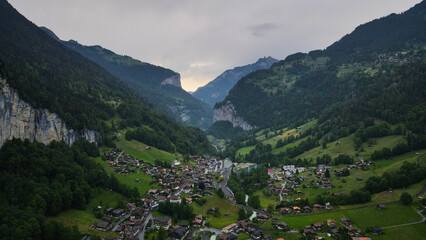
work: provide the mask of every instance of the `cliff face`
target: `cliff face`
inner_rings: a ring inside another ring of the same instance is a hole
[[[166,84],[171,85],[172,85],[176,87],[181,88],[180,74],[177,74],[171,77],[167,78],[161,82],[161,86],[168,85]]]
[[[76,131],[72,129],[67,129],[65,124],[56,113],[51,113],[46,109],[35,109],[27,103],[20,99],[18,93],[14,90],[10,88],[5,79],[0,79],[0,146],[2,146],[6,140],[15,138],[35,140],[47,144],[53,141],[63,141],[70,145],[79,138],[85,138],[91,142],[99,142],[100,134],[92,130],[84,130]]]
[[[213,122],[220,121],[228,121],[232,123],[234,128],[235,127],[240,127],[245,130],[250,130],[256,127],[252,126],[243,119],[242,117],[238,116],[234,106],[230,101],[227,101],[226,104],[218,108],[214,108]]]

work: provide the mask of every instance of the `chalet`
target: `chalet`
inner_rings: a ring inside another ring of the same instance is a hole
[[[179,203],[180,205],[181,201],[181,198],[178,196],[171,196],[169,199],[171,204],[172,203]]]
[[[315,204],[313,205],[314,211],[319,211],[322,207],[322,206],[318,204]]]
[[[209,210],[208,208],[208,213],[213,214],[215,213],[216,209],[214,208],[210,208]]]
[[[313,236],[311,235],[316,235],[316,232],[309,226],[308,226],[303,230],[303,234],[306,236],[310,235]]]
[[[327,221],[327,225],[331,228],[335,228],[336,226],[336,222],[332,219],[328,219]]]
[[[382,234],[382,229],[380,227],[376,226],[374,227],[373,227],[370,229],[371,231],[374,235],[378,235]]]
[[[113,225],[108,222],[103,221],[105,222],[98,222],[91,226],[94,228],[100,231],[107,232],[105,231],[109,231],[112,226]]]
[[[350,219],[343,217],[345,218],[341,218],[340,221],[340,223],[343,225],[351,225],[352,223]]]
[[[160,229],[160,227],[166,230],[171,226],[171,221],[170,217],[165,216],[163,217],[154,217],[153,219],[154,225],[156,229]]]
[[[133,221],[139,220],[143,218],[144,214],[144,212],[142,210],[138,209],[134,211],[133,211],[131,215],[130,216],[130,220]]]
[[[188,235],[189,229],[185,227],[179,227],[177,228],[172,230],[168,236],[168,239],[175,240],[182,240]]]
[[[291,212],[290,208],[284,207],[286,208],[280,208],[281,215],[282,214],[287,214]]]
[[[359,233],[359,231],[355,228],[352,226],[350,226],[347,228],[348,234],[353,235],[358,235]]]
[[[199,220],[202,221],[203,217],[200,213],[199,215],[195,216],[195,220]]]
[[[367,237],[352,237],[352,240],[371,240],[371,238]]]
[[[285,230],[289,227],[288,226],[285,222],[279,222],[275,224],[276,228],[280,230]]]
[[[293,208],[293,212],[296,213],[300,213],[300,209],[301,211],[300,207],[294,206]]]
[[[250,232],[252,233],[250,234],[252,238],[258,240],[256,239],[260,239],[264,236],[263,235],[262,231],[261,231],[257,229],[254,230]]]
[[[381,210],[386,208],[385,205],[386,204],[378,204],[377,207],[377,209],[381,209]]]
[[[202,223],[202,221],[198,219],[196,219],[192,221],[193,226],[196,227],[200,227]]]
[[[185,200],[187,204],[191,204],[192,202],[192,198],[185,198]]]
[[[311,212],[311,208],[308,206],[304,206],[303,209],[305,213],[307,213]]]
[[[322,222],[317,222],[312,224],[313,229],[318,230],[322,228],[322,226],[323,228],[325,224]]]
[[[233,224],[227,226],[222,229],[223,232],[228,233],[233,232],[231,231],[237,230],[235,229],[239,226],[238,225],[237,223],[233,223]]]
[[[113,210],[110,214],[110,216],[115,218],[120,217],[125,214],[125,211],[122,209],[117,209]]]
[[[238,237],[232,234],[224,234],[220,235],[220,240],[238,240]]]
[[[269,217],[265,214],[258,214],[257,217],[258,219],[263,220],[267,220]]]
[[[134,203],[127,203],[126,206],[127,209],[131,211],[132,211],[136,209],[136,204]]]

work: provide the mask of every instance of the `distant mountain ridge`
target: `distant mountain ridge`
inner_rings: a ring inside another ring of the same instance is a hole
[[[180,74],[168,69],[137,60],[127,56],[119,55],[110,50],[97,45],[93,46],[85,46],[74,40],[65,41],[61,41],[52,31],[45,27],[39,27],[54,39],[88,59],[96,63],[111,74],[120,79],[128,86],[136,91],[153,105],[176,118],[187,125],[196,126],[204,129],[211,125],[212,121],[212,111],[207,104],[191,95],[181,88]]]
[[[218,102],[222,101],[227,95],[230,89],[243,77],[252,72],[263,69],[267,69],[279,60],[277,60],[271,57],[266,57],[258,59],[256,63],[246,65],[227,70],[221,74],[213,80],[204,86],[197,89],[192,95],[202,100],[208,104],[212,107]]]

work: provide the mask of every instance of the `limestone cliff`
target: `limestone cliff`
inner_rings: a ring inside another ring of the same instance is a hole
[[[181,88],[180,74],[176,74],[171,77],[167,78],[161,82],[161,86],[168,85],[172,85],[176,87]]]
[[[226,104],[214,109],[213,122],[220,121],[228,121],[232,123],[234,128],[235,127],[240,127],[245,130],[250,130],[257,127],[251,125],[245,121],[242,117],[238,116],[234,105],[229,101],[227,101]]]
[[[5,141],[13,138],[28,139],[32,141],[36,140],[42,143],[47,144],[53,141],[63,141],[70,145],[79,138],[85,138],[91,142],[99,142],[100,134],[92,130],[81,130],[77,131],[72,129],[67,129],[66,124],[62,121],[57,114],[51,113],[46,109],[35,109],[27,103],[20,99],[18,94],[14,89],[10,88],[5,79],[0,79],[0,147],[4,144]]]

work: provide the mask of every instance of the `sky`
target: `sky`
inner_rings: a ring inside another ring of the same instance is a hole
[[[37,25],[49,28],[62,40],[75,40],[84,45],[99,45],[121,55],[127,55],[140,60],[171,69],[181,74],[182,87],[188,91],[193,91],[209,82],[226,70],[255,62],[260,57],[271,56],[280,60],[291,54],[325,48],[352,31],[359,25],[390,14],[403,12],[421,1],[416,0],[238,0],[67,0],[8,0],[23,15]]]

